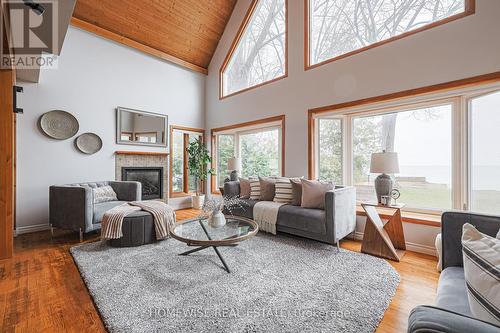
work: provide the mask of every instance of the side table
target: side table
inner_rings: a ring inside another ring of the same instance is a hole
[[[405,204],[391,205],[386,206],[377,204],[363,203],[361,205],[365,212],[367,217],[362,244],[361,252],[380,257],[392,260],[399,261],[405,253],[406,247],[402,224],[401,211]],[[383,208],[393,211],[393,214],[385,224],[380,217],[377,208]]]

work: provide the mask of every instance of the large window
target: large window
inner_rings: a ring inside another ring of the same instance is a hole
[[[199,139],[203,140],[204,130],[200,129],[188,128],[175,126],[171,126],[170,145],[170,191],[171,196],[179,196],[188,195],[194,192],[196,188],[194,177],[189,174],[188,167],[188,157],[186,149],[188,147],[189,143]]]
[[[493,93],[471,99],[470,104],[471,138],[471,156],[470,165],[471,187],[470,196],[472,210],[494,214],[500,214],[500,155],[499,134],[500,126],[500,92]]]
[[[450,91],[427,96],[411,97],[406,100],[381,102],[369,105],[329,111],[320,110],[312,115],[313,162],[310,177],[331,180],[356,187],[358,202],[376,202],[374,180],[379,175],[370,173],[371,153],[386,151],[398,153],[400,172],[392,176],[401,195],[398,201],[406,204],[406,210],[435,213],[451,209],[468,209],[479,212],[500,214],[500,149],[497,143],[497,133],[500,126],[500,88],[497,84],[483,87],[469,87],[456,92]]]
[[[309,17],[308,32],[308,66],[317,64],[351,54],[388,41],[443,23],[473,13],[473,0],[332,0],[308,0]]]
[[[283,168],[284,115],[252,122],[212,130],[213,140],[214,145],[212,152],[216,168],[216,176],[212,178],[212,191],[216,192],[218,190],[215,185],[219,187],[223,186],[224,180],[228,177],[231,170],[227,169],[229,159],[233,157],[240,157],[242,164],[242,170],[239,170],[239,174],[244,177],[259,176],[282,176]]]
[[[286,56],[286,35],[287,25],[286,0],[253,0],[249,13],[240,29],[235,43],[231,49],[221,69],[221,97],[225,97],[258,85],[286,76],[287,61]]]

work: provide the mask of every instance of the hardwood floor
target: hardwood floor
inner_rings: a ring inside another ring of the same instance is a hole
[[[52,240],[48,231],[18,236],[15,240],[14,258],[0,261],[0,332],[106,332],[103,324],[68,249],[79,242],[77,233],[57,232]],[[386,333],[405,332],[409,312],[415,306],[421,304],[433,304],[439,275],[436,270],[436,259],[430,256],[407,251],[401,262],[389,261],[402,277],[396,294],[377,331]],[[346,240],[341,243],[343,248],[360,252],[361,242]],[[179,220],[198,215],[196,210],[177,210],[177,216]],[[95,234],[86,237],[86,241],[94,241],[99,237]]]

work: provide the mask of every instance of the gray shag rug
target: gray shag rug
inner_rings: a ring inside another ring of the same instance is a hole
[[[186,256],[177,255],[190,248],[173,238],[154,244],[131,248],[113,248],[102,242],[88,243],[71,248],[71,252],[107,328],[111,332],[351,332],[356,333],[373,332],[381,320],[399,284],[400,277],[393,267],[384,260],[370,256],[345,250],[338,253],[333,246],[290,236],[260,234],[236,247],[219,248],[232,271],[229,275],[222,267],[217,255],[211,248]]]

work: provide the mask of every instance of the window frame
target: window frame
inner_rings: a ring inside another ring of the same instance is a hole
[[[279,145],[279,164],[278,168],[280,177],[285,174],[285,119],[285,115],[281,115],[279,116],[271,117],[243,123],[217,128],[211,130],[211,138],[212,145],[211,150],[212,160],[211,164],[216,173],[211,177],[211,194],[221,194],[218,188],[218,136],[230,134],[234,136],[234,157],[240,157],[240,136],[243,135],[261,132],[264,130],[269,130],[278,129]]]
[[[288,77],[288,35],[289,29],[288,0],[285,0],[285,47],[284,54],[285,58],[284,61],[285,69],[284,74],[271,80],[260,83],[226,95],[223,94],[224,88],[223,75],[232,57],[238,46],[239,42],[243,35],[257,6],[259,0],[252,0],[251,4],[246,13],[234,39],[219,70],[219,100],[227,98],[269,84]]]
[[[421,27],[389,38],[343,54],[327,59],[315,64],[311,64],[311,44],[310,40],[311,32],[310,7],[310,0],[304,0],[304,69],[305,71],[357,54],[398,40],[448,23],[471,15],[475,14],[476,0],[464,0],[465,4],[465,10],[462,12],[434,22]]]
[[[413,94],[409,93],[402,96],[404,92],[357,101],[345,103],[309,110],[308,128],[309,136],[309,178],[313,179],[318,175],[319,165],[319,155],[317,151],[319,147],[319,133],[318,118],[341,118],[343,127],[343,141],[345,145],[343,161],[343,168],[344,174],[343,181],[345,185],[353,186],[353,142],[352,131],[354,118],[361,116],[379,115],[397,111],[402,112],[424,106],[452,105],[452,114],[451,125],[452,135],[451,148],[452,178],[451,182],[452,190],[452,205],[451,209],[466,210],[470,209],[471,203],[471,134],[470,121],[471,113],[470,102],[475,98],[500,91],[500,75],[492,79],[485,80],[482,84],[466,82],[462,85],[458,85],[453,89],[439,89],[420,94]],[[404,207],[403,211],[432,215],[439,215],[444,211],[440,210]]]
[[[201,138],[203,143],[205,142],[205,129],[187,127],[174,125],[170,125],[170,139],[169,178],[169,191],[170,197],[174,198],[179,197],[191,196],[195,194],[193,191],[189,191],[189,183],[188,179],[189,173],[187,163],[188,159],[188,155],[186,149],[189,142],[189,135],[194,134],[202,137]],[[175,192],[173,190],[173,145],[174,132],[179,132],[183,133],[183,146],[184,150],[183,155],[183,191]],[[205,187],[203,181],[201,187],[201,192],[205,194]]]

